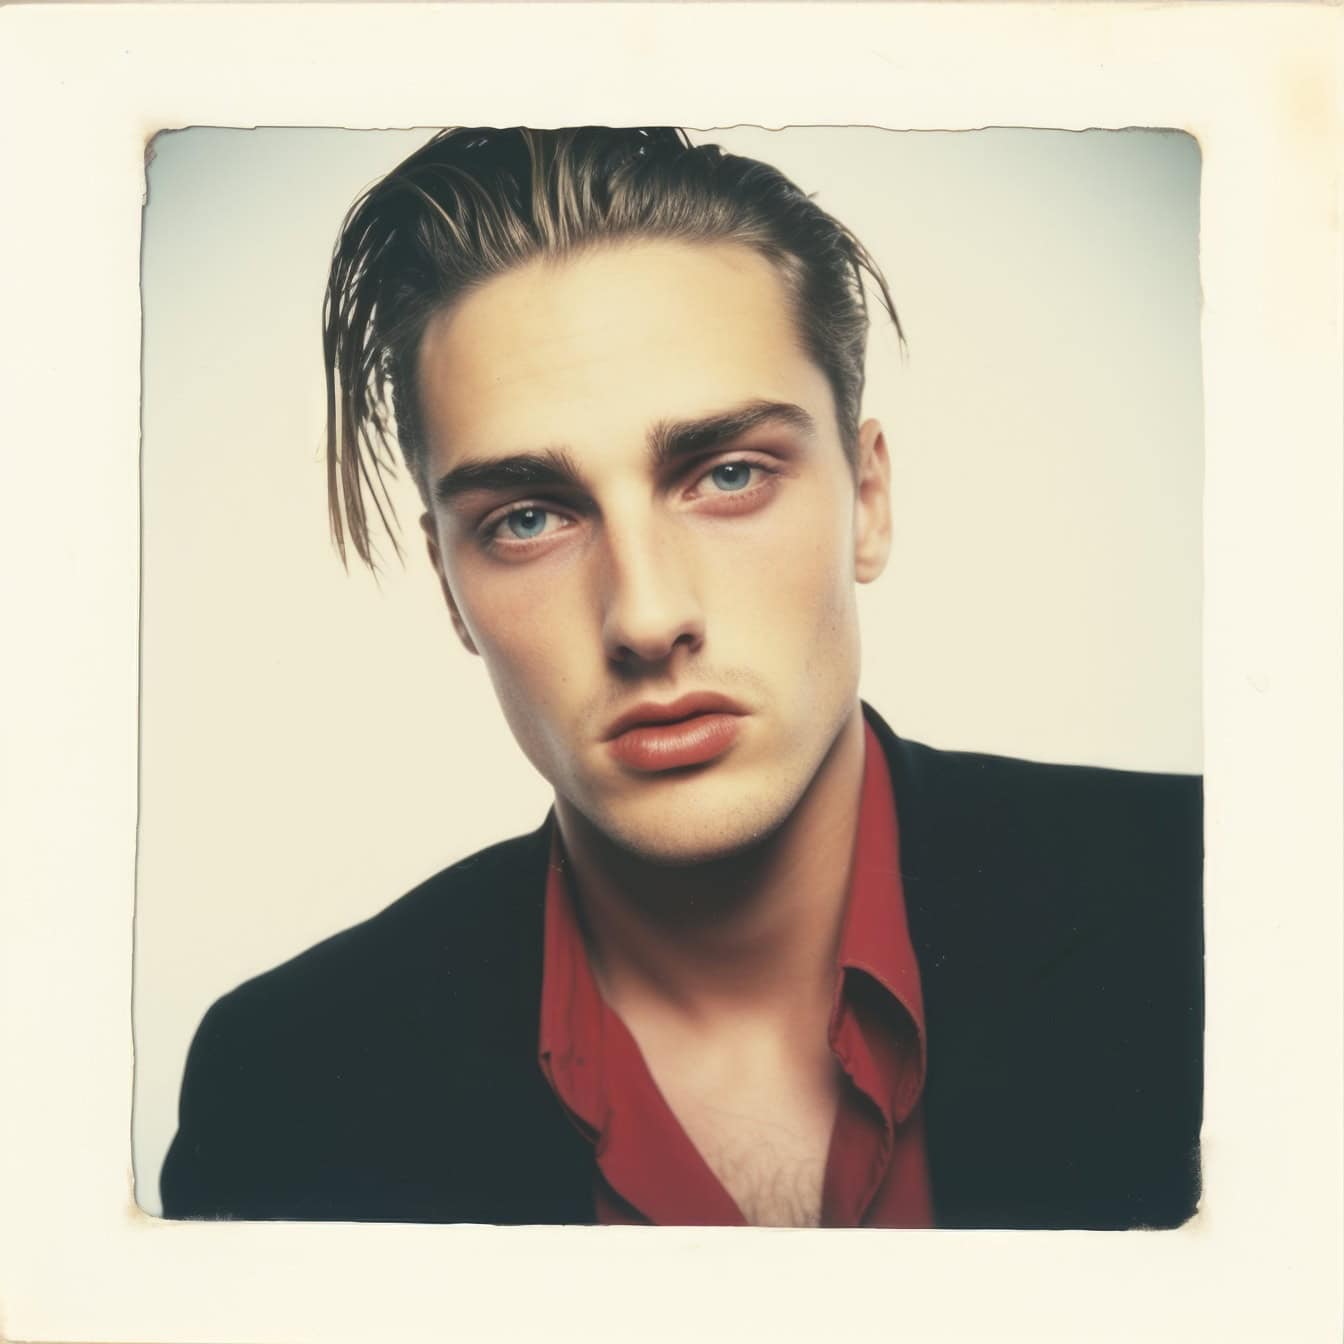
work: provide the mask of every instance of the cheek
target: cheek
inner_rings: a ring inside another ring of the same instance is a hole
[[[731,563],[722,566],[728,588],[761,640],[783,652],[787,645],[796,661],[800,645],[810,662],[818,638],[836,639],[856,611],[853,575],[852,504],[836,491],[821,496],[798,491],[788,507],[778,511],[747,545],[740,546]]]
[[[582,680],[577,665],[583,655],[585,622],[581,596],[582,585],[577,574],[562,575],[543,565],[489,570],[469,563],[459,566],[454,594],[460,613],[487,670],[507,719],[529,756],[549,738],[547,719],[566,707]]]
[[[792,651],[808,716],[820,723],[830,723],[835,708],[849,703],[858,690],[859,636],[854,564],[852,494],[838,486],[828,509],[795,539],[792,569],[794,590],[789,597],[796,610],[793,625],[800,643]]]

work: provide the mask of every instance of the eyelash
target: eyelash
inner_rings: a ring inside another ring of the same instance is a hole
[[[550,529],[534,538],[504,537],[504,531],[510,518],[530,511],[559,519],[565,518],[561,510],[541,502],[520,501],[511,505],[504,511],[486,519],[479,530],[486,550],[515,552],[529,549],[573,523],[566,519],[562,527]],[[736,490],[720,490],[699,498],[716,497],[725,501],[753,499],[779,475],[779,469],[754,457],[736,456],[712,463],[699,472],[694,481],[696,488],[709,480],[714,472],[724,467],[739,466],[748,468],[753,474],[746,485]]]

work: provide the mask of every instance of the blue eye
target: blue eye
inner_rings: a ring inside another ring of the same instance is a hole
[[[732,462],[719,465],[711,471],[710,477],[719,488],[727,493],[741,490],[748,484],[752,468],[748,462]]]
[[[508,515],[506,521],[510,532],[517,538],[523,540],[533,539],[543,534],[546,529],[546,523],[549,515],[545,509],[530,507],[516,510]]]

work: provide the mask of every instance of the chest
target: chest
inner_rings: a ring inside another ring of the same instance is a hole
[[[776,1052],[646,1051],[645,1060],[667,1106],[708,1168],[735,1202],[748,1223],[758,1226],[815,1226],[819,1224],[828,1156],[839,1096],[840,1079],[834,1059],[823,1043],[804,1055],[783,1056]]]

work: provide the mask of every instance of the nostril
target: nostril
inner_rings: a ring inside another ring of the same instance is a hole
[[[684,625],[668,630],[652,630],[637,635],[626,630],[624,637],[614,639],[610,644],[612,660],[622,664],[647,666],[664,662],[678,650],[694,651],[701,645],[701,635],[698,629]]]

